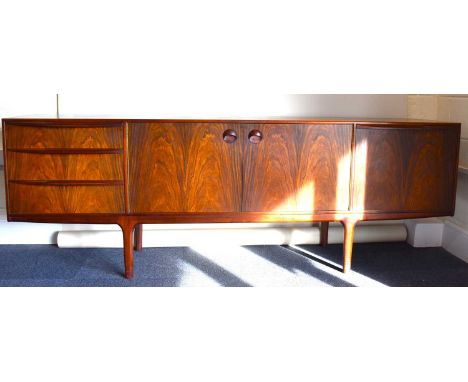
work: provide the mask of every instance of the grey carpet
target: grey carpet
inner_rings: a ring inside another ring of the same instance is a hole
[[[123,257],[121,249],[62,249],[49,245],[0,245],[0,286],[209,286],[213,285],[226,286],[442,286],[468,286],[468,264],[453,256],[441,248],[414,248],[404,243],[355,244],[353,260],[353,272],[344,276],[337,267],[341,264],[342,245],[331,245],[326,248],[310,245],[301,246],[297,249],[283,246],[250,246],[234,248],[213,248],[205,250],[186,248],[146,248],[141,252],[135,252],[135,279],[129,280],[123,279]]]

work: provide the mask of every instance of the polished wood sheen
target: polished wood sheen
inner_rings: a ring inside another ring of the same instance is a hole
[[[125,277],[132,278],[134,270],[133,249],[142,250],[142,225],[153,223],[292,222],[321,222],[320,243],[325,246],[328,241],[328,221],[341,222],[344,226],[343,271],[350,270],[355,226],[362,220],[402,219],[454,215],[460,124],[409,120],[284,119],[279,120],[167,120],[105,119],[3,119],[3,132],[7,215],[8,221],[75,223],[118,224],[123,233]]]
[[[123,156],[116,154],[52,154],[36,153],[36,154],[12,152],[7,152],[9,166],[8,167],[8,178],[12,180],[18,179],[39,180],[123,180]]]
[[[240,142],[226,143],[222,136],[226,130],[232,130],[238,133],[239,129],[236,125],[222,124],[162,123],[130,123],[129,128],[129,186],[131,213],[169,212],[240,212],[242,187],[240,158],[241,148]]]
[[[256,212],[303,212],[348,210],[349,196],[349,183],[351,158],[350,153],[352,133],[352,125],[314,125],[267,124],[263,125],[246,125],[242,127],[249,133],[256,130],[263,136],[263,140],[253,145],[249,138],[244,149],[244,188],[242,210]]]
[[[357,125],[356,134],[356,143],[358,156],[355,165],[356,178],[360,181],[354,183],[353,208],[358,210],[373,211],[423,211],[429,213],[445,212],[450,213],[453,208],[453,196],[456,190],[456,173],[453,166],[458,160],[458,153],[457,148],[459,137],[456,129],[448,129],[441,127],[421,130],[417,128],[363,127]],[[364,148],[365,154],[361,154]]]
[[[91,213],[98,211],[101,213],[124,213],[123,185],[112,185],[106,186],[101,184],[95,185],[77,185],[19,184],[12,181],[9,184],[9,212],[13,214],[68,214]]]
[[[69,123],[56,120],[56,121],[44,124],[40,122],[32,121],[28,124],[15,121],[9,123],[8,132],[7,149],[38,149],[61,148],[101,149],[114,148],[122,148],[123,142],[122,128],[121,123],[102,124],[98,122],[87,122],[77,127]]]

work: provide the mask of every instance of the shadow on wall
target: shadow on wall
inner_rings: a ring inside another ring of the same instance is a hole
[[[387,118],[407,118],[407,95],[403,95],[351,94],[297,94],[288,96],[289,105],[291,116],[326,117],[346,117]]]

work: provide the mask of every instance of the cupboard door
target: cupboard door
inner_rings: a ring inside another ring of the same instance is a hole
[[[243,211],[258,212],[303,212],[338,211],[349,210],[349,182],[350,176],[352,125],[335,124],[251,124],[243,125],[244,135],[244,186],[242,207]]]
[[[353,209],[358,210],[388,212],[431,212],[437,215],[453,213],[458,154],[458,128],[449,126],[435,127],[383,127],[358,125],[356,131],[356,142],[354,166],[353,197]]]
[[[239,128],[236,124],[216,123],[206,123],[137,122],[129,124],[129,191],[130,209],[132,213],[187,212],[239,212],[241,204],[241,179],[240,148],[241,140],[237,139],[229,143],[224,140],[224,132],[231,130],[239,137]],[[226,140],[235,139],[229,135]]]

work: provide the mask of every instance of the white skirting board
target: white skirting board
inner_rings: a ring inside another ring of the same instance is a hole
[[[42,224],[34,223],[12,222],[0,222],[0,244],[56,244],[57,233],[62,229],[62,224]]]
[[[449,221],[446,221],[445,224],[444,229],[442,247],[452,254],[468,263],[468,231],[460,226]]]
[[[209,243],[213,245],[258,245],[267,244],[271,245],[294,244],[318,244],[320,236],[319,227],[268,227],[266,228],[225,228],[169,229],[160,230],[152,229],[145,229],[143,236],[143,247],[167,247],[190,246]],[[122,233],[117,230],[97,230],[75,231],[59,231],[57,238],[57,246],[67,248],[88,248],[122,247]],[[372,225],[364,224],[356,227],[355,242],[378,242],[405,241],[407,237],[407,230],[405,224],[380,224]],[[329,230],[329,243],[343,243],[343,228],[339,226],[331,226]]]

